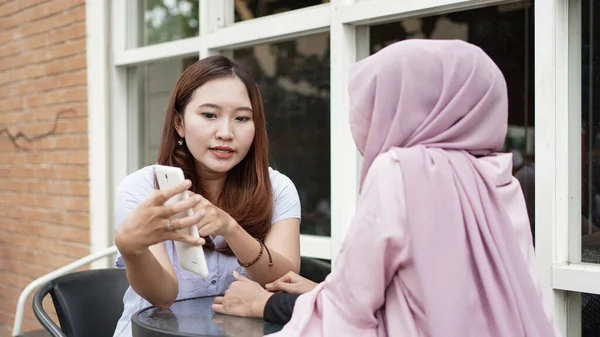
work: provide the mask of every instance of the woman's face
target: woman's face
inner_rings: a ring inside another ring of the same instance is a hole
[[[184,111],[183,124],[180,117],[175,124],[179,136],[185,139],[185,143],[195,159],[198,171],[210,174],[217,174],[226,173],[243,160],[252,145],[255,133],[252,106],[245,85],[236,75],[213,80],[196,89]]]

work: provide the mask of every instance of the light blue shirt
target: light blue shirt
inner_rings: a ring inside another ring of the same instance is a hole
[[[226,256],[211,250],[205,250],[205,256],[209,270],[208,278],[203,278],[180,267],[173,241],[165,241],[164,244],[177,277],[179,290],[177,300],[206,296],[222,295],[234,279],[231,271],[236,270],[243,275],[247,275],[245,269],[237,264],[236,256]],[[148,166],[129,175],[122,181],[117,190],[115,204],[116,226],[120,225],[124,218],[130,214],[141,202],[147,198],[154,189],[154,166]],[[269,172],[273,191],[273,224],[285,219],[294,218],[301,219],[301,211],[298,193],[292,181],[286,176],[273,169],[269,168]],[[124,311],[115,330],[114,337],[128,337],[132,336],[131,327],[131,319],[133,314],[142,309],[152,305],[145,300],[129,287],[123,297]],[[119,255],[115,264],[119,268],[126,268],[120,255]],[[218,236],[213,239],[216,245],[223,241],[222,237]]]

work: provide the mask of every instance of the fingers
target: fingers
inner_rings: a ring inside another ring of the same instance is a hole
[[[218,312],[216,313],[226,314],[225,309],[223,304],[224,300],[224,297],[215,297],[214,302],[214,303],[212,306],[213,311]]]
[[[164,190],[155,191],[150,197],[149,201],[151,205],[156,206],[162,205],[168,200],[172,197],[189,189],[192,184],[190,180],[187,179],[182,182],[171,188]]]
[[[196,209],[205,209],[207,212],[208,214],[208,211],[216,211],[213,209],[218,208],[210,202],[207,198],[203,196],[198,194],[199,198],[200,196],[201,201],[197,204]]]
[[[291,292],[298,280],[299,275],[295,273],[290,271],[278,279],[271,283],[265,284],[265,288],[270,291],[278,291]]]
[[[201,198],[198,194],[194,196],[182,201],[180,201],[170,205],[162,207],[161,211],[161,215],[166,218],[167,218],[185,211],[189,209],[193,209],[201,200]]]
[[[287,283],[283,281],[278,280],[274,282],[266,285],[266,289],[272,292],[278,291],[282,291],[288,293],[292,293],[292,292],[294,288],[294,284],[292,283]]]
[[[205,214],[206,213],[201,210],[191,216],[187,216],[182,218],[172,219],[171,221],[171,225],[173,229],[173,230],[184,229],[182,228],[187,228],[193,225],[198,224],[205,215]]]
[[[238,281],[242,282],[246,282],[246,283],[250,282],[250,283],[254,282],[243,275],[234,270],[233,273],[234,278]]]
[[[273,287],[273,284],[277,282],[289,283],[292,282],[292,276],[291,272],[289,272],[287,273],[278,279],[272,282],[265,285],[266,288],[269,289],[269,287]]]
[[[218,313],[222,314],[226,314],[224,307],[222,304],[213,304],[212,306],[212,310]]]
[[[171,231],[173,232],[167,232],[167,239],[170,240],[182,242],[187,243],[191,245],[197,246],[204,245],[205,243],[205,239],[201,237],[196,238],[189,234],[175,231]]]
[[[304,278],[296,273],[291,271],[288,271],[281,280],[288,283],[297,283],[302,282],[303,279],[304,281]]]
[[[201,199],[201,203],[200,201],[201,206],[213,205],[212,204],[208,199],[207,199],[201,195],[199,195]]]
[[[203,237],[210,236],[208,235],[214,234],[215,231],[219,226],[213,222],[212,222],[208,224],[200,224],[198,225],[199,231],[199,235]]]

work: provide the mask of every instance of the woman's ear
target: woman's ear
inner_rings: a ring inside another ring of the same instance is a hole
[[[178,134],[181,138],[185,138],[184,126],[184,122],[183,117],[181,113],[176,113],[175,116],[174,125],[176,130]]]

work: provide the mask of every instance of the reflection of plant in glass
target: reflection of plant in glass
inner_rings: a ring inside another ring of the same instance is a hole
[[[171,41],[198,35],[199,29],[199,0],[144,0],[145,6],[145,45],[149,45],[158,43]]]

